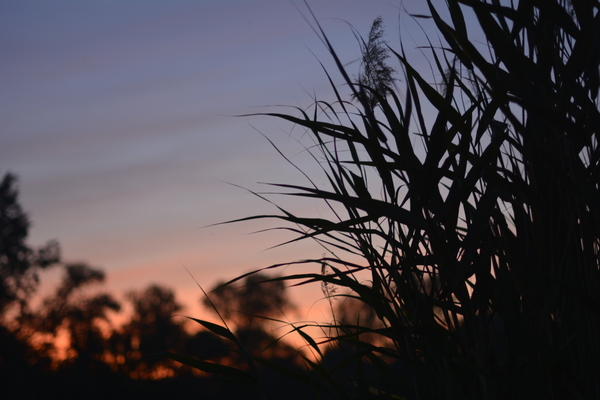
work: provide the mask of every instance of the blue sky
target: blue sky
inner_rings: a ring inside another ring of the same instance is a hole
[[[0,8],[0,172],[12,171],[20,177],[21,202],[33,221],[29,242],[35,246],[55,238],[62,244],[64,260],[84,260],[107,271],[109,287],[120,292],[158,282],[174,288],[189,299],[199,297],[198,289],[181,265],[185,265],[199,282],[209,288],[218,278],[230,278],[242,272],[281,261],[320,256],[321,251],[308,243],[264,252],[283,238],[279,232],[254,235],[248,233],[270,226],[265,223],[202,227],[226,220],[275,211],[272,207],[226,181],[255,190],[265,189],[256,182],[301,182],[301,176],[291,168],[260,134],[270,137],[287,155],[302,159],[302,148],[297,142],[303,135],[286,123],[266,118],[240,118],[233,115],[267,111],[292,111],[275,105],[310,107],[312,94],[325,101],[333,96],[320,63],[335,71],[326,50],[312,29],[308,10],[302,1],[18,1],[4,0]],[[401,9],[423,13],[423,2],[391,0],[324,0],[308,2],[349,69],[358,71],[359,48],[348,23],[365,35],[376,16],[383,16],[390,44],[396,46],[401,35],[408,50],[414,49],[420,30]],[[315,204],[295,204],[282,198],[282,202],[309,212],[320,212]]]

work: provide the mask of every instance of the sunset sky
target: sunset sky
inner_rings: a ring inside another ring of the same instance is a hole
[[[207,225],[250,215],[276,212],[275,208],[235,185],[258,191],[272,190],[258,182],[306,182],[277,152],[262,135],[272,140],[283,152],[311,172],[318,167],[305,163],[301,131],[282,121],[261,117],[247,118],[234,115],[271,111],[295,113],[293,109],[277,105],[310,107],[313,95],[324,101],[334,97],[319,61],[331,72],[336,82],[341,81],[325,48],[313,30],[315,25],[305,4],[300,0],[94,1],[3,1],[0,5],[0,173],[11,171],[20,176],[20,201],[33,223],[28,242],[35,247],[56,238],[62,246],[64,261],[85,261],[107,272],[107,287],[119,293],[156,282],[176,289],[189,314],[198,313],[200,292],[183,266],[205,287],[211,287],[216,281],[277,262],[321,256],[322,251],[309,243],[266,250],[291,236],[280,232],[250,234],[277,223],[246,223],[212,227]],[[307,2],[351,71],[358,72],[360,51],[350,25],[365,37],[374,18],[383,16],[390,45],[397,47],[401,37],[407,51],[415,51],[422,31],[403,9],[418,13],[426,13],[421,0],[323,0]],[[315,215],[321,212],[316,204],[295,203],[289,199],[272,197],[297,211]],[[45,282],[57,280],[50,274]],[[424,27],[431,22],[418,20]]]

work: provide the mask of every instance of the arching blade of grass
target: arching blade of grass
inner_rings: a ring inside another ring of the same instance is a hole
[[[227,366],[212,362],[203,361],[173,353],[167,353],[168,357],[183,364],[197,369],[207,373],[217,374],[231,378],[237,383],[244,384],[256,383],[256,378],[236,368]]]

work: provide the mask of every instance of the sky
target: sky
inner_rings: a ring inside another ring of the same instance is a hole
[[[292,237],[284,232],[251,233],[277,225],[277,221],[220,225],[213,224],[251,215],[275,213],[276,208],[247,191],[270,191],[262,182],[306,183],[301,174],[286,162],[266,138],[309,173],[317,172],[317,166],[307,162],[303,132],[283,121],[265,117],[238,117],[247,114],[265,112],[296,112],[292,107],[308,108],[314,99],[333,100],[333,93],[321,64],[335,73],[331,58],[314,30],[315,24],[305,3],[297,0],[66,1],[2,0],[0,10],[0,173],[13,172],[19,176],[20,202],[33,221],[28,243],[37,247],[54,238],[60,242],[64,261],[84,261],[107,272],[106,287],[118,294],[157,283],[173,288],[191,316],[201,311],[196,303],[201,295],[195,281],[208,289],[220,280],[275,263],[321,256],[323,251],[310,242],[268,249]],[[360,50],[351,27],[366,36],[373,19],[382,15],[391,47],[402,41],[409,51],[416,51],[420,29],[405,12],[425,13],[423,1],[413,0],[323,0],[307,2],[349,69],[358,73]],[[274,196],[275,201],[300,213],[320,215],[320,205]],[[47,288],[58,279],[58,274],[44,276]],[[333,72],[334,82],[341,83],[341,78]],[[319,297],[318,287],[309,295]]]

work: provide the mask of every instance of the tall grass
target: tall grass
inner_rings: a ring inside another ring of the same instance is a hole
[[[346,100],[332,83],[336,103],[316,102],[313,112],[299,110],[299,115],[267,114],[306,128],[317,145],[314,153],[328,179],[328,186],[275,184],[288,194],[322,200],[331,207],[333,219],[305,217],[284,209],[277,216],[262,215],[250,218],[277,218],[300,239],[314,239],[330,250],[322,259],[297,261],[306,264],[307,273],[281,278],[300,284],[320,283],[351,291],[351,295],[375,311],[378,324],[361,324],[361,320],[336,322],[327,341],[347,350],[332,369],[306,359],[314,374],[306,374],[305,383],[316,382],[323,392],[341,398],[473,399],[538,398],[600,398],[600,281],[599,258],[600,220],[600,116],[598,105],[600,50],[600,4],[596,1],[545,0],[541,1],[447,0],[447,21],[428,0],[430,15],[414,17],[433,19],[443,43],[430,47],[429,56],[439,82],[432,83],[411,65],[403,49],[390,49],[401,70],[399,88],[368,86],[352,78],[317,23],[317,28],[352,96]],[[355,368],[350,381],[337,381],[336,374],[344,365]],[[303,333],[309,345],[319,351],[315,339]],[[476,16],[476,21],[465,20],[466,10]],[[434,108],[433,120],[424,110]]]

